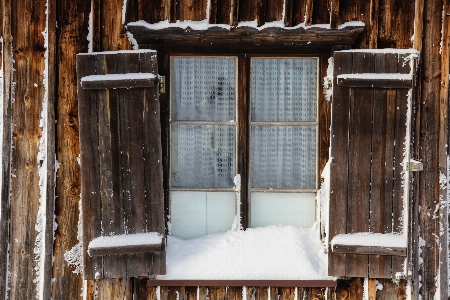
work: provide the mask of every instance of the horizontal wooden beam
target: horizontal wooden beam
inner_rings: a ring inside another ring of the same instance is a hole
[[[337,287],[337,280],[182,280],[160,279],[151,279],[147,281],[147,286],[151,287],[158,286],[198,286],[221,287],[225,286],[232,287],[252,286],[269,287]]]
[[[84,89],[89,89],[130,88],[148,88],[156,86],[157,79],[155,75],[151,73],[129,73],[127,74],[117,74],[95,75],[86,76],[81,79],[81,87]]]
[[[408,74],[392,73],[383,74],[375,73],[366,73],[364,74],[344,74],[337,76],[337,83],[339,86],[350,87],[361,87],[384,88],[412,88],[412,75]]]
[[[407,251],[407,247],[390,247],[378,246],[356,245],[350,245],[334,244],[331,250],[335,253],[346,254],[364,254],[385,255],[402,256],[406,256]]]
[[[115,255],[126,254],[138,253],[157,252],[163,250],[166,246],[163,244],[152,244],[144,245],[129,245],[121,246],[107,247],[109,248],[103,247],[89,247],[89,256]]]
[[[189,27],[184,28],[178,27],[172,27],[157,29],[142,21],[127,24],[127,29],[133,34],[133,38],[140,44],[194,44],[217,45],[321,45],[352,45],[358,36],[364,29],[365,25],[349,25],[337,30],[333,30],[322,27],[293,27],[289,28],[283,27],[267,27],[262,29],[251,27],[239,27],[230,29],[219,27],[210,27],[204,30],[195,30]]]

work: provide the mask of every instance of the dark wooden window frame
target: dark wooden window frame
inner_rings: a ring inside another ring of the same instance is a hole
[[[325,76],[328,65],[328,59],[332,53],[332,47],[270,46],[235,46],[231,47],[209,46],[173,46],[161,45],[155,46],[148,45],[149,48],[156,48],[158,56],[159,75],[166,77],[166,93],[160,94],[161,110],[163,157],[163,166],[165,205],[166,214],[169,214],[170,184],[170,99],[170,60],[171,56],[196,56],[200,57],[209,56],[234,56],[238,58],[238,82],[243,84],[238,85],[238,105],[238,120],[246,120],[243,128],[239,129],[238,144],[243,145],[237,155],[237,171],[241,176],[241,220],[244,228],[249,227],[249,203],[248,170],[249,166],[245,159],[249,156],[249,133],[250,127],[249,120],[250,106],[249,92],[250,86],[248,85],[250,72],[250,58],[255,57],[318,57],[319,64],[318,69],[318,98],[317,102],[318,108],[318,142],[317,146],[318,162],[316,177],[320,189],[320,174],[328,159],[330,115],[330,102],[325,99],[321,88],[323,75]]]

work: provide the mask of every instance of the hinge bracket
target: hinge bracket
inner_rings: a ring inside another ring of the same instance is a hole
[[[165,76],[158,76],[158,80],[159,90],[160,94],[161,94],[165,93],[166,85]]]
[[[422,162],[421,162],[414,160],[409,160],[411,161],[407,162],[406,169],[406,171],[412,172],[421,171],[423,170],[423,166]]]

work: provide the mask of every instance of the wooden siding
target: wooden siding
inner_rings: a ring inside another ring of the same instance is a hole
[[[413,215],[415,224],[420,224],[421,232],[416,225],[412,234],[414,245],[413,266],[423,259],[421,282],[417,277],[411,278],[414,285],[414,298],[420,293],[424,299],[433,298],[438,263],[436,259],[441,257],[434,237],[439,235],[440,218],[430,220],[427,213],[433,214],[439,193],[438,170],[445,170],[446,165],[442,158],[446,153],[442,146],[448,144],[448,140],[441,128],[445,123],[445,106],[448,96],[443,93],[438,104],[436,91],[441,90],[440,81],[448,75],[448,52],[439,53],[441,36],[442,18],[448,25],[449,15],[442,16],[442,7],[448,7],[448,1],[420,0],[416,1],[398,0],[345,1],[331,0],[286,0],[284,20],[287,26],[294,26],[307,20],[313,24],[330,22],[329,4],[334,3],[331,13],[332,26],[353,20],[364,21],[367,27],[355,44],[354,48],[380,48],[384,47],[405,48],[414,47],[422,51],[421,74],[418,83],[423,86],[417,98],[414,158],[424,161],[425,171],[415,183]],[[34,298],[35,289],[32,282],[35,276],[32,256],[30,261],[31,241],[24,245],[24,240],[30,241],[35,236],[34,221],[39,201],[39,193],[28,193],[25,204],[20,196],[26,190],[37,190],[36,165],[38,126],[24,127],[23,122],[30,119],[29,114],[32,110],[37,121],[41,110],[42,96],[33,97],[28,106],[10,102],[15,87],[16,95],[23,95],[24,83],[33,87],[34,82],[28,83],[16,80],[19,73],[34,79],[42,65],[43,43],[34,43],[36,36],[41,40],[44,19],[42,3],[47,1],[2,0],[0,29],[4,44],[3,60],[5,87],[3,113],[3,159],[1,195],[1,214],[20,217],[10,225],[5,217],[1,219],[2,239],[7,236],[12,249],[9,258],[9,266],[6,265],[6,242],[0,250],[0,298],[5,297],[7,270],[14,271],[15,280],[9,280],[10,296],[14,294],[17,299]],[[75,268],[64,260],[64,254],[78,244],[76,225],[79,218],[80,172],[77,160],[79,149],[78,113],[76,95],[75,54],[88,51],[89,16],[92,2],[93,11],[92,50],[131,49],[122,21],[122,0],[101,1],[96,0],[48,1],[50,10],[56,5],[56,26],[48,26],[55,35],[55,47],[48,50],[55,55],[55,78],[50,80],[55,101],[56,127],[54,137],[56,141],[55,149],[59,165],[55,187],[51,181],[47,188],[55,188],[55,211],[57,227],[53,246],[52,299],[80,299],[83,286],[82,275],[73,273]],[[127,0],[126,22],[144,19],[151,23],[167,20],[176,22],[174,0]],[[240,20],[240,10],[247,11],[248,16],[256,16],[258,12],[247,9],[243,0],[211,0],[209,21],[219,23],[237,25]],[[109,299],[125,298],[130,290],[146,290],[146,287],[127,280],[115,287],[114,279],[98,282],[100,297],[108,298],[104,292],[115,295]],[[341,280],[336,290],[336,299],[360,299],[363,291],[361,280]],[[385,287],[376,293],[377,299],[402,298],[405,292],[404,283],[398,286],[387,281],[379,280]],[[24,60],[19,41],[26,35],[32,45],[27,56],[32,69],[25,70],[26,66],[18,63]],[[32,137],[31,145],[14,143],[14,150],[10,148],[11,132],[23,133]],[[17,237],[8,231],[20,220],[24,222],[24,232]],[[88,281],[86,286],[88,298],[92,299],[96,285],[94,281]],[[193,19],[192,14],[203,18],[207,16],[206,10],[197,12],[185,12],[185,19]],[[19,271],[12,263],[27,259],[29,263]],[[9,157],[11,150],[14,163],[13,168],[14,178],[10,178]],[[279,17],[280,1],[266,1],[276,7],[277,12],[271,15]],[[214,289],[210,298],[223,296],[222,290]],[[312,298],[318,290],[308,289],[305,298]],[[418,235],[426,242],[419,254]],[[32,163],[33,171],[27,170],[31,164],[20,163],[24,157]],[[196,289],[179,287],[189,292],[192,298]],[[206,295],[207,287],[198,290],[201,297]],[[282,291],[293,299],[293,289]],[[270,11],[260,22],[265,23],[269,21]],[[20,241],[20,247],[14,248],[15,238]],[[17,11],[25,4],[29,5],[25,11]],[[22,20],[31,16],[32,22],[28,23]],[[328,289],[329,300],[335,291]],[[161,287],[162,295],[169,295],[165,289]],[[152,299],[153,292],[149,291],[146,297]],[[323,110],[329,121],[329,110]],[[14,117],[14,130],[9,126]],[[42,87],[38,87],[38,95],[42,95]],[[262,288],[258,295],[267,295]],[[410,41],[415,31],[417,39]],[[18,211],[20,203],[24,204],[23,209]],[[23,182],[19,190],[18,181]]]

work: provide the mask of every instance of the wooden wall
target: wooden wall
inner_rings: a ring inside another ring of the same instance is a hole
[[[257,20],[259,25],[283,19],[287,26],[294,26],[306,20],[307,24],[329,23],[335,25],[350,21],[364,21],[367,27],[355,44],[355,48],[416,48],[422,51],[421,88],[417,96],[415,124],[415,158],[424,161],[425,170],[415,182],[414,207],[415,224],[420,224],[420,231],[413,232],[415,243],[414,262],[419,266],[414,273],[422,276],[420,290],[417,276],[413,279],[415,297],[419,292],[424,299],[431,299],[436,291],[435,280],[441,257],[435,238],[447,215],[441,204],[446,199],[439,187],[439,170],[445,174],[446,166],[447,123],[448,77],[449,59],[448,42],[449,15],[442,16],[442,7],[449,11],[449,0],[345,0],[256,0],[127,0],[126,20],[122,20],[123,0],[2,0],[0,30],[4,42],[3,65],[5,84],[3,111],[3,147],[1,199],[1,216],[10,215],[10,220],[1,218],[0,278],[10,271],[8,296],[12,299],[34,299],[37,292],[35,244],[38,233],[35,229],[40,197],[38,168],[43,163],[37,158],[43,130],[39,125],[45,94],[43,75],[46,58],[49,63],[47,88],[49,108],[46,116],[51,120],[54,113],[54,130],[50,123],[46,128],[54,133],[45,138],[48,143],[46,169],[48,174],[45,197],[48,210],[54,208],[57,226],[54,240],[47,238],[44,247],[53,249],[54,263],[44,271],[52,273],[46,276],[40,295],[45,299],[81,299],[81,294],[86,293],[91,300],[97,287],[99,299],[127,299],[134,292],[141,299],[155,299],[156,289],[145,287],[145,282],[136,279],[120,280],[88,281],[85,286],[81,274],[72,273],[76,269],[64,260],[64,254],[78,243],[76,226],[79,216],[80,183],[78,117],[76,85],[75,54],[81,52],[110,50],[131,49],[123,22],[143,19],[149,22],[209,19],[211,23],[222,23],[234,25],[241,21]],[[324,299],[326,292],[331,299],[361,299],[364,279],[340,280],[336,289],[299,289],[299,293],[309,299]],[[405,285],[385,281],[383,290],[376,292],[377,299],[405,298]],[[161,299],[176,299],[177,291],[181,299],[193,299],[196,295],[196,287],[160,288]],[[242,299],[242,289],[208,288],[209,299]],[[269,289],[273,298],[277,294],[282,299],[294,299],[294,289]],[[265,288],[251,288],[246,291],[256,299],[268,299],[269,291]],[[47,17],[50,41],[49,48],[45,47],[42,33],[46,27]],[[46,217],[47,234],[53,231],[53,218],[50,210]],[[54,173],[54,154],[60,165],[56,178],[52,177]],[[87,39],[92,8],[91,45]],[[3,281],[0,285],[0,299],[7,291]],[[7,245],[6,241],[10,242],[9,262],[6,259]],[[441,36],[445,37],[442,52],[440,46]],[[44,266],[51,261],[51,254],[45,261]],[[201,288],[199,292],[204,295],[207,288]],[[13,157],[10,165],[8,156],[11,152]],[[419,234],[424,244],[418,244]],[[411,41],[415,29],[416,40]],[[448,291],[441,288],[441,296]],[[46,15],[46,4],[51,12]],[[374,282],[370,280],[371,292]]]

